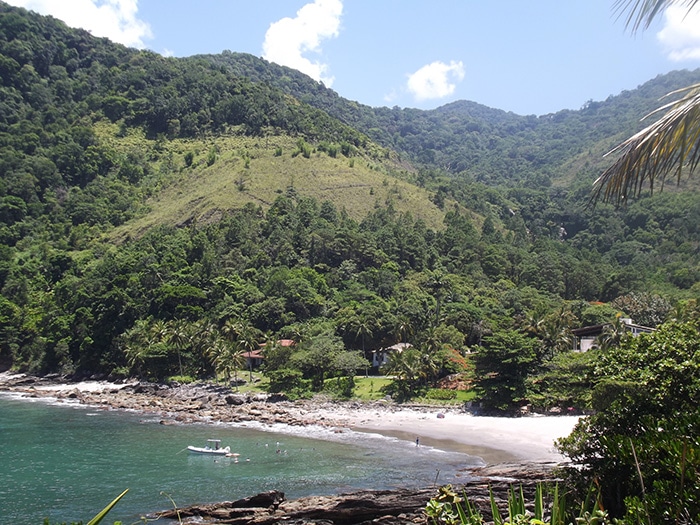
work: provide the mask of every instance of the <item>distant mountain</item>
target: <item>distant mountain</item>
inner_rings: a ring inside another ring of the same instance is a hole
[[[588,160],[597,167],[602,167],[600,157],[618,141],[640,129],[640,119],[659,106],[659,99],[672,91],[700,81],[700,69],[679,71],[659,76],[634,90],[625,91],[604,101],[590,101],[578,111],[567,110],[540,116],[522,116],[467,101],[459,101],[431,110],[388,108],[374,108],[345,99],[302,73],[247,54],[225,52],[220,55],[205,55],[201,58],[222,66],[254,82],[263,82],[274,86],[354,127],[384,146],[394,149],[413,162],[441,169],[455,176],[464,176],[491,184],[519,184],[529,178],[551,180],[571,177],[569,162],[589,150],[593,154]]]

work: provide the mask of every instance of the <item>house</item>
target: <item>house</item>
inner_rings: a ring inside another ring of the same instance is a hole
[[[412,346],[410,343],[397,343],[395,345],[377,350],[372,351],[372,367],[378,369],[385,365],[389,362],[390,355],[394,352],[402,352],[406,349]]]
[[[246,368],[251,370],[260,367],[263,363],[265,358],[263,352],[266,343],[260,343],[260,349],[242,353],[246,361]],[[288,339],[281,339],[276,341],[276,345],[284,347],[290,347],[295,345],[294,340]]]
[[[574,346],[573,350],[577,352],[585,352],[593,348],[598,346],[598,338],[604,332],[606,328],[612,325],[612,323],[601,324],[584,327],[571,330],[574,336]],[[639,325],[633,323],[632,319],[628,318],[621,318],[620,321],[631,335],[635,337],[643,333],[652,333],[656,329]]]
[[[261,350],[256,350],[252,351],[249,351],[242,354],[246,361],[246,369],[251,370],[256,369],[261,366],[264,360]]]

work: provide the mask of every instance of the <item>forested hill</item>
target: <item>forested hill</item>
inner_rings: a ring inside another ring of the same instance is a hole
[[[521,116],[463,101],[431,111],[366,107],[347,100],[300,74],[238,53],[175,59],[127,48],[0,2],[0,362],[25,370],[137,374],[160,379],[173,375],[206,376],[232,360],[231,349],[254,348],[264,339],[290,338],[319,346],[299,346],[299,354],[268,355],[267,365],[318,379],[328,372],[314,367],[336,361],[312,356],[340,348],[370,352],[402,340],[443,358],[445,349],[462,354],[493,336],[522,343],[526,322],[538,319],[559,335],[571,327],[607,320],[621,313],[655,326],[678,303],[698,296],[700,275],[700,199],[696,191],[668,191],[652,198],[646,195],[619,211],[603,204],[592,210],[584,207],[603,152],[639,126],[638,118],[655,107],[660,94],[691,81],[698,73],[679,72],[656,79],[643,87],[581,109],[544,116]],[[430,368],[439,376],[463,361],[452,359]]]
[[[618,142],[640,129],[640,120],[659,106],[661,97],[675,90],[700,81],[700,70],[672,72],[649,81],[635,89],[612,95],[605,101],[588,101],[579,111],[565,110],[541,116],[523,116],[468,101],[459,101],[428,111],[406,108],[373,108],[340,97],[337,93],[299,72],[250,55],[226,51],[219,55],[203,55],[202,58],[224,67],[252,81],[272,85],[358,129],[382,145],[394,149],[415,163],[440,169],[457,178],[463,177],[491,184],[533,184],[538,186],[563,180],[569,181],[578,174],[579,164],[587,162],[589,167],[599,171],[604,164],[601,157]]]

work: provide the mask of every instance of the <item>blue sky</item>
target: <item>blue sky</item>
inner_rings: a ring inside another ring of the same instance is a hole
[[[64,20],[66,23],[133,47],[150,49],[164,55],[180,57],[226,50],[249,53],[303,71],[337,92],[340,96],[372,106],[395,106],[431,109],[456,100],[468,100],[514,113],[540,115],[583,106],[589,100],[600,101],[674,69],[700,68],[700,15],[668,10],[649,30],[632,35],[614,9],[615,0],[151,0],[4,0]]]

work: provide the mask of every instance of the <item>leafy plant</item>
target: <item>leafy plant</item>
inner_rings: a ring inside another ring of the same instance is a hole
[[[697,409],[700,399],[700,336],[698,323],[690,322],[662,324],[657,332],[633,338],[601,355],[597,367],[592,399],[596,413],[580,421],[570,436],[559,441],[559,449],[571,459],[576,468],[569,470],[570,477],[584,486],[594,479],[598,480],[606,508],[616,517],[632,515],[647,519],[634,510],[642,503],[652,522],[663,522],[674,516],[688,515],[693,520],[700,519],[700,414]]]
[[[425,393],[425,397],[429,400],[453,400],[457,398],[457,391],[453,390],[444,389],[432,388]]]
[[[126,489],[110,503],[100,512],[92,519],[88,523],[87,525],[98,525],[111,510],[122,498],[128,491],[130,489]]]
[[[546,500],[547,485],[539,483],[535,486],[534,501],[527,502],[522,485],[518,488],[511,485],[508,491],[507,515],[503,515],[491,487],[489,489],[489,498],[491,518],[494,525],[564,525],[568,523],[576,523],[580,525],[600,525],[608,521],[607,513],[600,508],[598,498],[588,498],[576,509],[574,505],[568,504],[564,494],[560,492],[558,483],[552,488],[550,501]],[[465,493],[462,498],[454,491],[451,485],[440,487],[438,494],[427,503],[425,513],[435,525],[482,525],[486,520],[481,511],[470,502]]]
[[[94,517],[86,525],[98,525],[130,489],[126,489],[111,502]],[[82,525],[82,521],[76,523],[71,523],[71,525]],[[44,519],[44,525],[49,525],[48,519]],[[114,522],[114,525],[121,525],[121,522]]]

